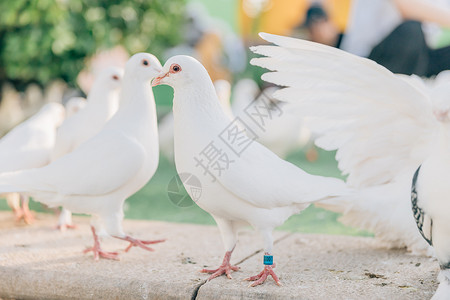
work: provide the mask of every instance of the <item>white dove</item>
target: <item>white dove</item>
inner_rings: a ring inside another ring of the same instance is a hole
[[[37,200],[51,206],[62,206],[74,212],[92,215],[91,227],[95,245],[84,252],[93,251],[96,261],[99,257],[117,259],[118,253],[102,251],[96,232],[103,229],[111,236],[130,242],[127,252],[133,245],[148,250],[153,250],[146,245],[164,241],[142,241],[125,234],[122,228],[123,204],[126,199],[144,186],[156,171],[159,157],[156,111],[150,80],[161,71],[161,64],[152,54],[140,53],[130,58],[126,65],[120,96],[120,105],[117,112],[99,133],[70,153],[54,161],[45,167],[31,170],[0,174],[0,192],[25,192]]]
[[[174,126],[173,113],[169,111],[159,123],[158,130],[159,128],[159,141],[161,152],[167,159],[173,162],[174,154]],[[233,117],[233,113],[230,106],[230,102],[231,86],[229,82],[225,80],[216,80],[214,83],[214,87],[218,96],[220,102],[225,112],[231,120]]]
[[[98,133],[109,119],[114,115],[118,107],[119,90],[123,74],[123,70],[119,68],[111,67],[101,72],[94,82],[91,90],[88,96],[85,107],[77,113],[69,115],[68,117],[58,129],[54,149],[52,155],[52,161],[59,158],[72,151]],[[75,228],[72,222],[71,212],[63,208],[60,214],[57,227],[61,230],[69,228]]]
[[[14,128],[0,140],[0,173],[35,168],[44,166],[49,163],[52,150],[55,142],[56,128],[61,124],[64,119],[64,109],[61,104],[51,103],[44,106],[33,116]],[[22,217],[28,224],[32,222],[33,218],[28,208],[28,199],[16,193],[11,193],[3,196],[5,196],[9,204],[13,209],[19,221]],[[22,200],[22,207],[20,207],[20,200]]]
[[[432,95],[427,92],[428,88],[414,77],[396,76],[383,67],[367,59],[361,58],[331,47],[301,40],[261,33],[262,38],[279,46],[258,46],[251,49],[255,52],[269,57],[253,59],[251,63],[275,71],[261,76],[264,80],[287,87],[277,92],[274,96],[280,100],[290,102],[297,109],[299,114],[307,118],[307,126],[320,137],[315,141],[317,145],[327,150],[337,150],[336,158],[341,171],[348,176],[347,181],[348,185],[357,189],[353,196],[324,202],[322,206],[344,214],[341,220],[347,224],[374,232],[376,236],[392,247],[406,247],[414,253],[431,254],[429,247],[423,240],[417,230],[410,208],[410,184],[414,172],[430,153],[434,133],[437,129],[437,121],[433,116],[431,103]]]
[[[337,179],[310,175],[297,167],[281,159],[269,150],[245,134],[251,134],[242,123],[238,123],[238,119],[231,121],[223,110],[206,69],[194,58],[187,56],[174,56],[166,62],[160,75],[153,80],[153,85],[166,84],[174,88],[173,112],[174,118],[175,162],[178,173],[191,173],[201,181],[201,196],[186,187],[191,197],[202,208],[213,216],[221,232],[226,252],[222,265],[216,270],[201,270],[206,273],[212,273],[209,279],[225,274],[231,279],[231,271],[239,268],[230,264],[230,258],[237,241],[237,231],[243,226],[251,225],[261,233],[264,240],[265,266],[261,273],[247,279],[254,281],[253,286],[263,283],[270,274],[279,285],[280,283],[273,270],[272,257],[273,243],[272,230],[292,215],[298,213],[312,202],[332,196],[340,196],[348,192],[343,181]]]

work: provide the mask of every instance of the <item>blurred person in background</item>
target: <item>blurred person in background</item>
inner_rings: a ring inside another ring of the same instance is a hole
[[[313,3],[306,12],[305,21],[302,26],[307,32],[307,36],[308,40],[330,46],[339,48],[342,40],[343,34],[339,30],[336,24],[332,21],[323,7],[321,3]]]
[[[448,1],[428,0],[353,0],[349,23],[342,42],[341,49],[360,56],[367,57],[384,66],[394,73],[411,74],[429,77],[437,74],[442,71],[450,68],[450,46],[438,49],[432,49],[433,41],[437,31],[430,29],[438,27],[450,28],[450,6]]]

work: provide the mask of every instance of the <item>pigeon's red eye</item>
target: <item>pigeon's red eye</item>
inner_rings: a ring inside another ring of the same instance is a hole
[[[181,67],[179,65],[175,64],[174,65],[173,64],[171,68],[172,72],[172,73],[176,73],[181,71]]]
[[[112,78],[112,79],[117,81],[118,79],[119,81],[119,77],[117,75],[113,75]]]
[[[142,63],[143,65],[148,66],[149,65],[149,61],[147,60],[143,60]]]

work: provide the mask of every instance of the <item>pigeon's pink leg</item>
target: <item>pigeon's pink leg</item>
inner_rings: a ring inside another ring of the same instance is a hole
[[[273,270],[274,267],[275,269],[275,264],[272,265],[265,265],[264,269],[258,274],[254,276],[245,279],[245,280],[250,281],[254,281],[253,283],[248,286],[252,287],[263,284],[270,274],[278,286],[281,286],[281,283]],[[270,255],[267,252],[266,255]]]
[[[136,246],[149,251],[154,251],[154,249],[147,246],[146,245],[159,243],[164,242],[165,242],[165,239],[149,241],[136,239],[129,236],[121,237],[115,236],[115,238],[116,238],[130,242],[130,244],[125,250],[125,252],[128,252],[132,247]]]
[[[59,213],[59,217],[58,224],[56,227],[56,229],[60,230],[62,232],[66,231],[68,229],[77,229],[77,225],[71,223],[72,221],[72,216],[71,212],[63,208],[61,208]]]
[[[29,211],[28,201],[29,203],[28,198],[24,197],[25,196],[20,195],[20,199],[22,203],[21,206],[21,208],[15,209],[14,210],[16,221],[20,221],[22,218],[25,222],[25,223],[29,225],[29,224],[33,223],[34,219],[34,217],[30,210]]]
[[[230,279],[232,279],[231,272],[232,271],[237,271],[241,268],[240,267],[231,265],[230,262],[231,255],[234,249],[226,252],[222,263],[217,269],[203,269],[199,271],[202,273],[208,273],[212,274],[208,279],[208,281],[213,279],[224,274]]]
[[[94,258],[97,262],[101,256],[101,258],[119,260],[117,252],[107,252],[102,250],[94,227],[92,226],[91,225],[92,234],[93,232],[94,242],[94,246],[86,249],[82,252],[86,253],[92,251],[94,254]]]

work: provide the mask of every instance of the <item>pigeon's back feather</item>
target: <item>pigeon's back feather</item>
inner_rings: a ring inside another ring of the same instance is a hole
[[[270,209],[271,208],[301,204],[311,203],[328,197],[348,195],[349,191],[343,181],[339,179],[319,176],[314,176],[305,172],[296,166],[280,158],[264,146],[254,141],[242,154],[242,156],[218,177],[218,181],[231,192],[240,198],[257,207]],[[261,184],[261,182],[267,183],[269,184]]]

